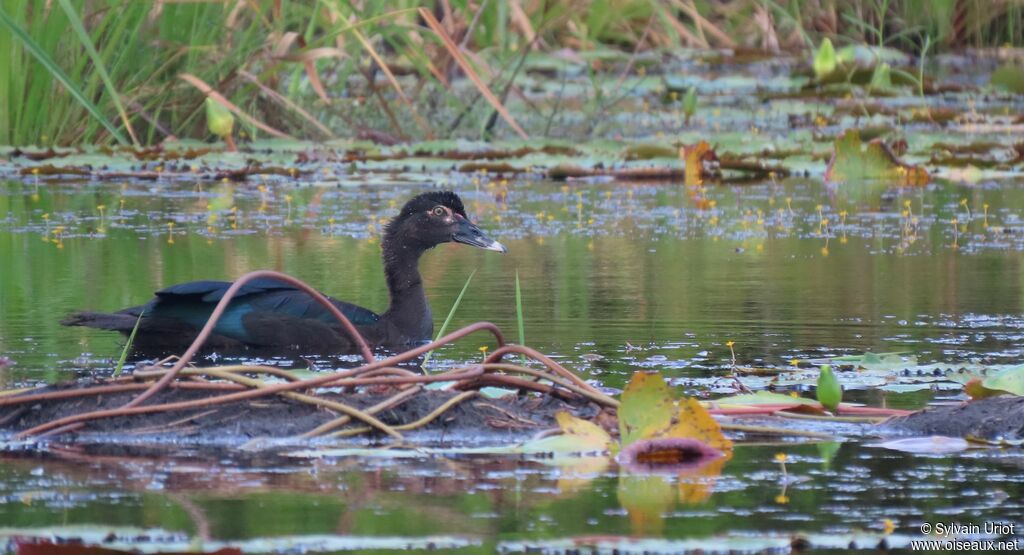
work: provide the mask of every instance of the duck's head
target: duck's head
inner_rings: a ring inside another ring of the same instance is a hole
[[[397,216],[388,224],[385,233],[385,242],[395,245],[414,245],[425,250],[446,242],[455,242],[503,253],[507,252],[506,247],[488,236],[468,219],[462,201],[456,193],[445,191],[421,193],[408,201]]]

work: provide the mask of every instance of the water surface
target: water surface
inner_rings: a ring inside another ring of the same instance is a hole
[[[922,189],[834,187],[811,178],[705,188],[698,203],[682,184],[559,183],[452,177],[445,184],[461,193],[481,227],[510,247],[507,256],[447,244],[426,255],[421,266],[438,325],[473,270],[475,276],[452,325],[490,319],[515,338],[514,278],[517,271],[523,284],[526,342],[610,389],[621,388],[636,369],[655,369],[693,395],[729,391],[733,340],[737,364],[775,367],[835,354],[906,351],[923,363],[1024,363],[1024,188],[1019,181],[972,187],[942,181]],[[119,546],[170,549],[242,542],[249,551],[366,551],[434,547],[484,553],[533,547],[557,548],[598,536],[644,538],[650,548],[677,551],[691,546],[751,549],[786,546],[793,534],[810,534],[819,545],[875,547],[890,520],[900,537],[917,535],[922,522],[1020,520],[1020,451],[983,450],[938,457],[884,452],[858,440],[841,444],[780,442],[741,445],[719,476],[631,476],[605,465],[560,468],[529,460],[479,457],[389,459],[349,457],[308,460],[284,456],[191,452],[143,456],[56,446],[50,454],[7,453],[0,463],[0,534],[49,531],[59,536],[90,534]],[[194,279],[231,279],[254,269],[272,268],[300,277],[330,294],[380,311],[388,303],[378,254],[381,226],[407,198],[437,183],[398,180],[369,186],[316,183],[3,183],[0,187],[0,352],[15,363],[0,370],[3,386],[109,374],[123,343],[114,333],[59,326],[60,317],[74,309],[111,310],[143,302],[158,288]],[[930,401],[957,398],[956,390],[910,393],[865,389],[851,395],[870,404],[919,408]],[[443,349],[431,364],[451,365],[480,356],[483,336]],[[774,457],[787,453],[786,475]]]

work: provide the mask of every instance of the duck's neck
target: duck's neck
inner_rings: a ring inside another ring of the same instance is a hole
[[[386,235],[382,244],[384,268],[390,300],[390,306],[381,318],[407,341],[417,341],[431,338],[433,331],[433,322],[430,307],[426,297],[418,267],[419,260],[425,249],[417,245],[411,245]]]

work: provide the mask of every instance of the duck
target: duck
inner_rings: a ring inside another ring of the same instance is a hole
[[[505,246],[487,236],[467,215],[461,198],[452,191],[429,191],[411,198],[385,227],[381,243],[382,258],[389,297],[389,308],[379,314],[357,305],[327,297],[357,328],[372,348],[396,352],[403,348],[429,341],[433,335],[433,318],[418,267],[422,256],[437,245],[452,242],[501,253],[508,252]],[[207,354],[273,356],[310,356],[359,352],[357,346],[327,309],[296,287],[271,278],[258,278],[244,285],[232,299],[202,351]],[[224,281],[194,281],[163,288],[149,302],[110,313],[80,311],[70,314],[61,323],[66,326],[79,326],[120,332],[127,337],[139,324],[130,349],[135,356],[165,356],[182,353],[191,344],[232,283]]]

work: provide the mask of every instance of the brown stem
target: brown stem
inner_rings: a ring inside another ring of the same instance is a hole
[[[0,398],[0,406],[11,406],[46,401],[124,392],[143,390],[149,387],[149,384],[141,383],[123,383],[121,384],[97,386],[46,392],[34,394]],[[218,383],[175,382],[169,386],[184,389],[218,391],[238,391],[246,388],[232,384]]]
[[[394,366],[401,362],[415,358],[424,353],[477,331],[489,331],[494,335],[500,348],[505,344],[500,329],[490,322],[478,322],[454,332],[435,341],[384,360],[374,361],[355,369],[323,375],[300,381],[269,385],[263,388],[239,392],[202,400],[142,406],[133,401],[134,405],[126,405],[120,408],[95,411],[69,416],[41,424],[19,433],[16,437],[21,438],[64,427],[66,432],[75,429],[81,424],[94,419],[193,408],[254,398],[284,392],[321,386],[377,369]],[[343,385],[352,385],[420,383],[428,381],[447,381],[474,377],[484,371],[477,366],[476,371],[458,375],[446,375],[411,377],[354,379],[346,380]],[[198,350],[194,342],[187,353],[156,383],[139,396],[158,391],[175,377],[185,362]],[[246,275],[281,275],[275,272],[254,272]],[[213,328],[209,321],[203,331]],[[240,280],[231,286],[236,290]],[[224,308],[220,303],[218,309]]]
[[[568,379],[580,387],[589,391],[599,394],[603,394],[593,386],[577,376],[573,373],[545,355],[529,347],[521,345],[506,345],[497,349],[493,352],[485,359],[484,363],[495,363],[500,362],[502,357],[506,354],[513,353],[518,353],[537,360],[558,374]]]

